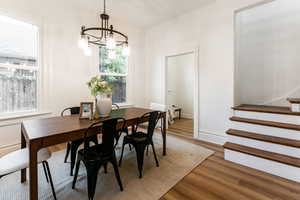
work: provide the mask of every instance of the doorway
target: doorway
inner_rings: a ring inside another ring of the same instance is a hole
[[[194,137],[194,119],[195,112],[194,114],[195,106],[194,108],[195,94],[195,52],[190,52],[166,57],[166,104],[169,109],[169,124],[168,131],[177,135],[191,138]]]

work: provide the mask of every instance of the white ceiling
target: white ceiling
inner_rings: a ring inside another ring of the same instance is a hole
[[[203,6],[215,1],[216,0],[107,0],[107,10],[108,14],[115,18],[128,21],[133,24],[143,27],[148,27],[153,25],[185,13]],[[94,12],[102,12],[103,8],[103,0],[78,0],[82,6],[88,7],[88,9]]]

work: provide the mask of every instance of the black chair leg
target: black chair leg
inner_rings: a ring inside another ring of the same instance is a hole
[[[142,178],[143,164],[144,160],[144,156],[146,145],[142,144],[137,144],[139,145],[135,145],[135,148],[137,157],[137,161],[139,173],[139,178]]]
[[[49,165],[47,161],[43,161],[44,165],[45,164],[49,179],[50,183],[53,196],[55,200],[57,200],[55,191],[53,182],[50,170]]]
[[[104,173],[107,174],[107,163],[106,163],[102,166],[104,166]]]
[[[68,141],[67,146],[66,155],[65,156],[64,163],[66,163],[70,152],[71,146],[69,142]]]
[[[75,189],[75,187],[77,179],[80,166],[80,160],[77,160],[75,171],[75,172],[72,185],[72,189]]]
[[[47,183],[49,183],[48,175],[47,170],[45,164],[45,162],[42,162],[42,164],[44,172],[46,179]]]
[[[97,181],[98,175],[98,171],[100,167],[99,165],[95,164],[87,163],[89,164],[86,164],[87,175],[88,187],[88,194],[89,200],[93,200],[94,198],[95,192]]]
[[[154,156],[156,162],[156,166],[159,167],[159,164],[155,150],[153,142],[151,144]]]
[[[117,161],[115,155],[114,155],[113,159],[111,161],[112,164],[114,169],[115,175],[119,185],[121,191],[123,191],[123,187],[121,179],[119,172]]]
[[[71,157],[70,172],[70,176],[73,176],[73,172],[76,160],[77,151],[82,142],[77,141],[73,141],[71,145]]]
[[[129,134],[128,128],[125,128],[124,133],[125,131],[127,137]],[[132,151],[132,148],[130,143],[129,146],[130,151]],[[132,130],[132,132],[133,132],[133,131]]]
[[[149,149],[149,145],[147,145],[146,150],[146,155],[148,156]]]
[[[122,148],[121,157],[120,155],[119,163],[119,167],[121,167],[122,160],[125,146],[125,142],[123,140]]]

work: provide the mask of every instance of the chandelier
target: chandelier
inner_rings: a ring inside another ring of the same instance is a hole
[[[105,47],[108,51],[108,56],[111,60],[116,58],[116,47],[118,46],[122,46],[122,52],[123,56],[129,56],[130,52],[129,46],[128,43],[128,37],[124,34],[114,29],[113,25],[109,25],[109,16],[106,12],[106,0],[104,0],[104,10],[102,14],[100,15],[101,23],[101,27],[93,27],[87,28],[84,26],[81,27],[81,36],[79,42],[79,46],[82,50],[83,48],[84,53],[87,57],[92,55],[92,51],[90,45],[96,45],[101,47]]]

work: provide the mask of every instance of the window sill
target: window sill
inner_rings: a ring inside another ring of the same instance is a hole
[[[33,117],[45,115],[51,114],[51,112],[22,112],[20,113],[15,113],[3,115],[0,115],[0,121],[4,121],[11,120],[20,119],[24,118]]]
[[[134,107],[134,105],[129,103],[117,103],[117,105],[121,108],[127,108]]]

